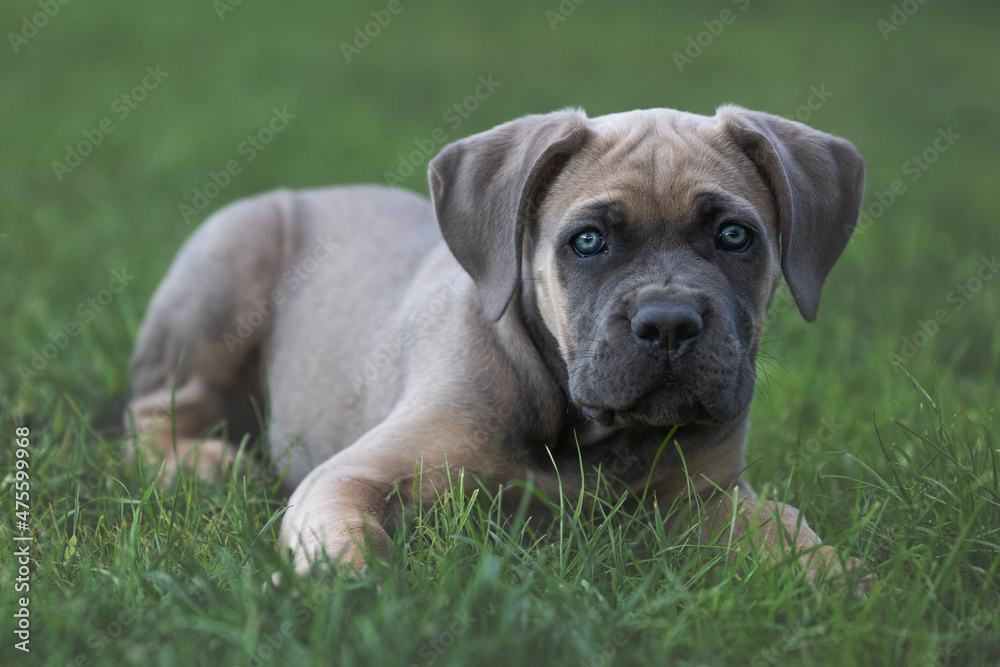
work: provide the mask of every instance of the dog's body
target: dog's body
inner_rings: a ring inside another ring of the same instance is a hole
[[[366,532],[384,547],[387,522],[402,504],[432,501],[449,471],[493,488],[532,473],[543,494],[578,485],[598,467],[632,492],[648,491],[664,507],[693,488],[726,518],[741,500],[764,525],[775,512],[802,547],[820,542],[793,510],[759,502],[740,479],[761,323],[783,272],[806,319],[814,319],[823,279],[846,244],[860,207],[864,162],[848,142],[775,117],[726,106],[711,118],[658,109],[589,119],[574,111],[526,117],[446,147],[429,167],[434,202],[388,187],[350,187],[295,193],[279,191],[235,204],[215,215],[187,243],[152,301],[133,359],[134,425],[170,465],[209,469],[232,455],[226,442],[195,439],[220,419],[229,419],[231,433],[251,418],[250,399],[270,396],[270,433],[276,459],[293,450],[287,481],[295,487],[281,535],[302,570],[323,550],[362,566],[359,542]],[[675,424],[675,446],[666,447],[654,471],[656,453]],[[176,412],[176,450],[166,419],[173,399]],[[773,548],[779,531],[771,521],[764,540]]]

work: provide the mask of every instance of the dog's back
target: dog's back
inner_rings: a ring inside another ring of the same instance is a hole
[[[147,432],[175,405],[177,433],[199,433],[223,419],[228,425],[230,439],[238,441],[244,432],[256,433],[267,396],[274,404],[271,432],[275,455],[299,438],[331,455],[386,416],[392,397],[379,395],[371,402],[364,398],[399,387],[382,375],[393,373],[394,330],[386,324],[406,313],[405,303],[416,274],[430,261],[457,267],[443,243],[430,201],[406,190],[376,186],[350,186],[295,192],[280,190],[236,202],[210,217],[184,245],[152,300],[140,333],[131,366],[136,399],[131,406],[137,431]],[[309,460],[297,455],[288,481],[293,485],[309,471]],[[160,422],[158,439],[170,439],[171,428]],[[314,388],[304,396],[301,387]],[[173,450],[171,442],[159,449]]]

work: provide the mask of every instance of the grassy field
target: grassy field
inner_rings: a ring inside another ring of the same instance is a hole
[[[0,665],[544,665],[679,664],[982,665],[1000,662],[1000,486],[996,416],[1000,370],[1000,197],[995,159],[1000,140],[1000,7],[991,2],[611,2],[471,3],[418,0],[281,4],[228,0],[149,3],[15,0],[0,7],[2,83],[0,98],[0,445]],[[267,188],[384,181],[394,172],[412,189],[425,193],[426,145],[438,127],[451,141],[526,113],[580,105],[592,115],[659,105],[708,114],[727,101],[793,118],[852,140],[867,159],[868,180],[862,227],[829,278],[816,324],[806,325],[780,292],[769,318],[749,452],[751,484],[797,505],[826,542],[861,558],[879,579],[869,600],[852,599],[827,580],[812,588],[786,564],[764,562],[663,530],[655,512],[629,513],[613,499],[583,506],[553,498],[557,524],[546,534],[534,534],[519,515],[499,515],[494,498],[465,499],[459,488],[407,522],[387,560],[371,564],[371,577],[294,577],[276,553],[276,521],[285,500],[271,478],[205,484],[188,478],[163,489],[121,456],[118,423],[129,393],[127,363],[148,300],[180,244],[211,209]],[[28,429],[31,543],[15,541],[17,428]],[[15,648],[21,597],[30,598],[30,654]],[[286,125],[267,145],[247,141],[280,113]],[[483,77],[495,90],[473,108],[456,112]],[[374,37],[357,39],[374,12],[385,23]],[[19,577],[17,550],[28,544],[27,577]],[[286,586],[266,585],[275,570],[284,570]]]

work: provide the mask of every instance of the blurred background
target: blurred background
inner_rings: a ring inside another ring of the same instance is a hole
[[[997,151],[1000,134],[1000,7],[990,2],[649,1],[567,0],[493,3],[417,0],[267,3],[250,0],[147,2],[16,0],[0,7],[5,42],[0,49],[0,408],[37,422],[74,409],[102,430],[116,425],[128,391],[128,361],[147,301],[180,245],[208,213],[229,202],[269,188],[390,181],[426,194],[425,164],[441,145],[522,115],[579,105],[591,116],[645,107],[669,107],[711,115],[719,104],[732,103],[796,119],[853,141],[868,161],[863,227],[826,283],[817,323],[806,325],[781,291],[768,321],[751,445],[751,481],[781,483],[796,469],[792,488],[824,469],[851,471],[849,459],[819,455],[819,450],[854,450],[877,466],[873,425],[912,414],[920,399],[893,359],[955,410],[981,423],[996,405],[1000,350],[1000,238]]]

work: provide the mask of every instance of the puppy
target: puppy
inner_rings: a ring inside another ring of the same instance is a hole
[[[736,537],[755,527],[762,548],[779,557],[793,538],[810,575],[840,565],[792,508],[759,501],[741,477],[762,321],[783,274],[804,319],[816,318],[822,284],[853,232],[864,188],[864,162],[851,143],[779,117],[723,105],[712,118],[662,108],[588,118],[577,109],[527,116],[448,145],[428,165],[432,202],[404,190],[373,186],[270,193],[232,204],[213,216],[186,242],[153,298],[134,352],[130,417],[144,451],[155,460],[208,474],[233,457],[232,445],[203,435],[222,419],[237,436],[269,396],[269,439],[293,489],[280,537],[302,571],[323,551],[363,568],[362,540],[386,548],[391,520],[402,504],[430,503],[452,474],[492,489],[533,473],[538,489],[552,497],[579,487],[596,469],[613,470],[617,486],[668,507],[694,490],[712,512],[706,533],[729,522]]]

